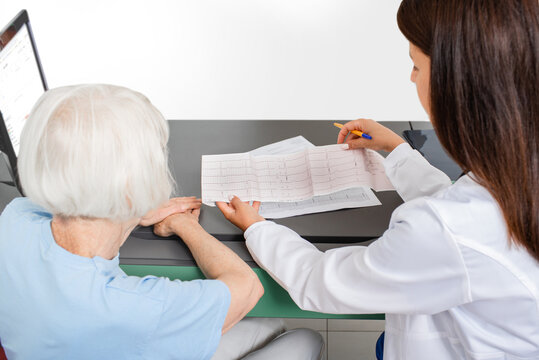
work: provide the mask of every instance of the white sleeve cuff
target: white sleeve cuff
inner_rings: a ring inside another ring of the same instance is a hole
[[[413,149],[406,142],[396,147],[386,158],[383,163],[386,174],[397,191],[404,201],[408,201],[421,196],[430,196],[451,184],[450,180],[445,173],[430,164],[418,151]]]
[[[393,167],[397,166],[400,161],[409,157],[416,151],[407,143],[402,143],[395,148],[384,160],[384,166],[386,170]]]
[[[270,224],[275,224],[274,222],[266,220],[262,221],[259,221],[254,223],[246,229],[245,234],[244,232],[244,237],[247,241],[247,239],[251,233],[262,226],[266,226]]]

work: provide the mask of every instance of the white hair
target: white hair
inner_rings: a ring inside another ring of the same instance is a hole
[[[167,143],[169,132],[168,125],[160,112],[141,94],[125,88],[111,85],[78,85],[53,89],[46,92],[35,105],[22,132],[18,168],[21,183],[25,193],[30,199],[55,215],[74,217],[106,218],[116,221],[123,221],[142,216],[168,199],[173,190],[174,182],[169,170]]]

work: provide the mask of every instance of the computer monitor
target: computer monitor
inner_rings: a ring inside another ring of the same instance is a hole
[[[22,10],[17,15],[7,26],[0,31],[0,149],[6,159],[15,184],[20,188],[17,178],[17,157],[19,153],[20,138],[23,127],[33,106],[40,96],[47,90],[47,86],[30,25],[28,14],[26,10]]]

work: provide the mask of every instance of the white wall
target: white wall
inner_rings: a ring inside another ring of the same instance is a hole
[[[0,0],[0,23],[2,27],[23,7],[28,10],[47,79],[50,87],[76,83],[101,82],[123,85],[143,92],[170,119],[351,119],[359,117],[369,117],[379,120],[427,120],[417,98],[415,88],[409,81],[411,62],[408,56],[408,44],[396,26],[396,13],[400,0],[97,0],[90,1],[69,0]]]

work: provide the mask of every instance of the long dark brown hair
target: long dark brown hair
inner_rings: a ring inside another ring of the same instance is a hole
[[[489,191],[500,206],[507,225],[511,241],[526,248],[533,257],[539,261],[539,33],[539,0],[404,0],[400,6],[397,17],[399,27],[406,38],[431,59],[430,99],[430,117],[440,142],[457,163],[466,171],[471,171],[475,180]]]

